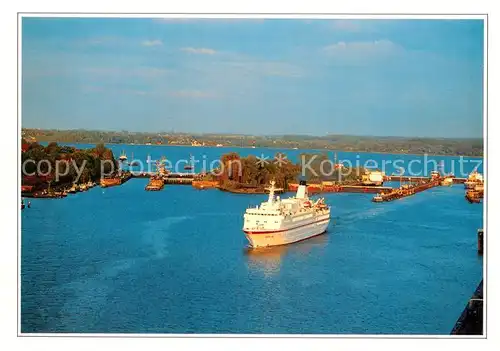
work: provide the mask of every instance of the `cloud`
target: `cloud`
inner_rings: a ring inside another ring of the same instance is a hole
[[[187,47],[179,49],[181,50],[181,51],[189,53],[196,54],[213,55],[216,54],[216,51],[212,49],[208,48],[198,48]]]
[[[132,68],[124,67],[121,68],[117,67],[92,67],[83,69],[86,73],[99,76],[114,77],[120,78],[121,77],[130,77],[149,78],[162,77],[173,72],[172,70],[162,68],[150,67],[130,67]]]
[[[172,91],[168,92],[169,97],[170,96],[182,98],[215,98],[219,97],[219,95],[213,92],[208,91],[194,90],[179,90],[175,91]]]
[[[335,29],[340,31],[353,32],[361,32],[363,27],[360,20],[334,20],[332,26]]]
[[[227,23],[244,22],[242,21],[249,22],[258,23],[262,23],[266,20],[263,18],[245,18],[241,17],[229,18],[222,18],[210,17],[206,18],[186,17],[178,17],[174,18],[156,18],[152,19],[153,22],[158,23],[163,23],[167,24],[172,23],[192,23],[196,22],[215,23]]]
[[[297,66],[285,62],[273,61],[240,61],[238,62],[228,62],[227,65],[233,68],[243,71],[247,73],[255,74],[267,76],[274,76],[294,78],[303,77],[303,72],[301,68]]]
[[[107,89],[101,86],[89,85],[85,85],[81,88],[84,93],[101,93],[105,92],[122,94],[140,96],[147,96],[155,98],[165,98],[165,96],[180,98],[193,98],[208,99],[217,98],[221,96],[213,91],[197,90],[178,90],[168,91],[161,89],[146,90],[128,89],[116,89],[116,87],[110,87]]]
[[[130,73],[132,75],[133,75],[145,78],[153,78],[155,77],[167,75],[173,73],[173,70],[160,68],[152,67],[137,67],[139,68],[132,69]]]
[[[145,46],[162,46],[163,44],[164,43],[160,40],[156,39],[157,40],[147,40],[142,42],[142,45]]]
[[[95,37],[89,38],[83,41],[82,44],[95,45],[99,45],[117,43],[123,40],[119,39],[121,38],[110,36],[106,37]]]
[[[151,95],[151,92],[139,90],[125,89],[121,91],[121,92],[125,94],[136,95],[143,96],[147,95]]]
[[[374,41],[368,41],[346,42],[341,41],[324,47],[323,50],[329,57],[336,58],[363,60],[376,58],[387,57],[403,51],[403,48],[388,40],[378,40]]]

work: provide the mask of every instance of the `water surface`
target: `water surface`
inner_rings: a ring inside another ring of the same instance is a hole
[[[244,209],[265,199],[264,195],[238,195],[212,190],[198,191],[189,186],[167,186],[161,192],[145,192],[146,179],[133,179],[122,186],[103,189],[97,188],[59,200],[31,199],[32,207],[22,211],[21,298],[21,332],[226,333],[449,334],[470,296],[482,278],[482,260],[476,253],[476,230],[482,227],[482,205],[466,203],[462,185],[435,188],[395,202],[378,204],[370,202],[370,194],[326,194],[326,200],[332,207],[332,218],[327,234],[297,244],[257,251],[248,251],[242,229]],[[126,152],[140,158],[159,148],[158,156],[182,157],[197,150],[201,153],[226,152],[220,149],[133,146]],[[118,155],[124,146],[114,146]],[[276,150],[266,150],[271,156]]]

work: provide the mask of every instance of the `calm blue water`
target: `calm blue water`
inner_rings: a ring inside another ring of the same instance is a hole
[[[242,232],[242,215],[247,206],[259,203],[266,196],[229,194],[215,190],[198,191],[189,186],[166,186],[162,192],[145,192],[146,179],[134,179],[119,187],[102,189],[97,188],[59,200],[32,199],[32,208],[22,210],[21,321],[22,332],[213,333],[332,333],[449,334],[470,296],[482,278],[482,259],[476,255],[476,230],[482,226],[483,206],[466,202],[462,185],[435,188],[405,199],[376,205],[368,194],[326,194],[326,200],[332,207],[332,219],[327,234],[296,244],[252,253],[245,250],[246,240]],[[209,149],[173,147],[117,146],[116,154],[124,149],[138,158],[159,148],[158,156],[176,157],[195,152],[227,152],[218,148]],[[242,154],[256,149],[240,149]],[[276,150],[265,150],[272,156]]]

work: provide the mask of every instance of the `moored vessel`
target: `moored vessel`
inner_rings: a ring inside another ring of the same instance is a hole
[[[127,159],[127,155],[126,157],[125,151],[122,151],[121,155],[119,156],[119,160],[122,161],[126,161]]]
[[[372,198],[372,202],[382,202],[384,201],[383,196],[379,193],[378,193]]]
[[[483,176],[475,170],[474,171],[470,173],[467,180],[464,184],[464,187],[467,189],[473,189],[477,186],[475,185],[482,185],[484,181]]]
[[[325,204],[323,197],[314,201],[308,197],[307,186],[305,181],[301,181],[295,197],[285,199],[275,198],[275,182],[271,181],[269,189],[269,198],[259,206],[247,209],[244,215],[244,221],[243,230],[249,242],[250,246],[254,248],[289,244],[295,242],[303,240],[324,233],[326,230],[330,221],[330,208]]]
[[[164,180],[162,177],[158,176],[152,176],[149,182],[145,188],[146,191],[157,191],[162,190],[165,184]]]
[[[193,160],[194,160],[191,154],[190,153],[189,159],[189,163],[184,166],[184,170],[193,170]]]
[[[451,176],[447,176],[445,177],[444,177],[440,184],[443,186],[452,186],[454,181],[453,182],[453,177]]]
[[[482,198],[483,198],[483,193],[478,191],[472,190],[467,190],[465,196],[466,199],[471,203],[480,203]]]

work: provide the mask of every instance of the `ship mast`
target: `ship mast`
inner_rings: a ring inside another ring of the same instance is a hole
[[[272,204],[274,200],[275,186],[275,180],[271,180],[270,183],[270,187],[266,189],[269,190],[269,194],[268,203],[271,204]]]

